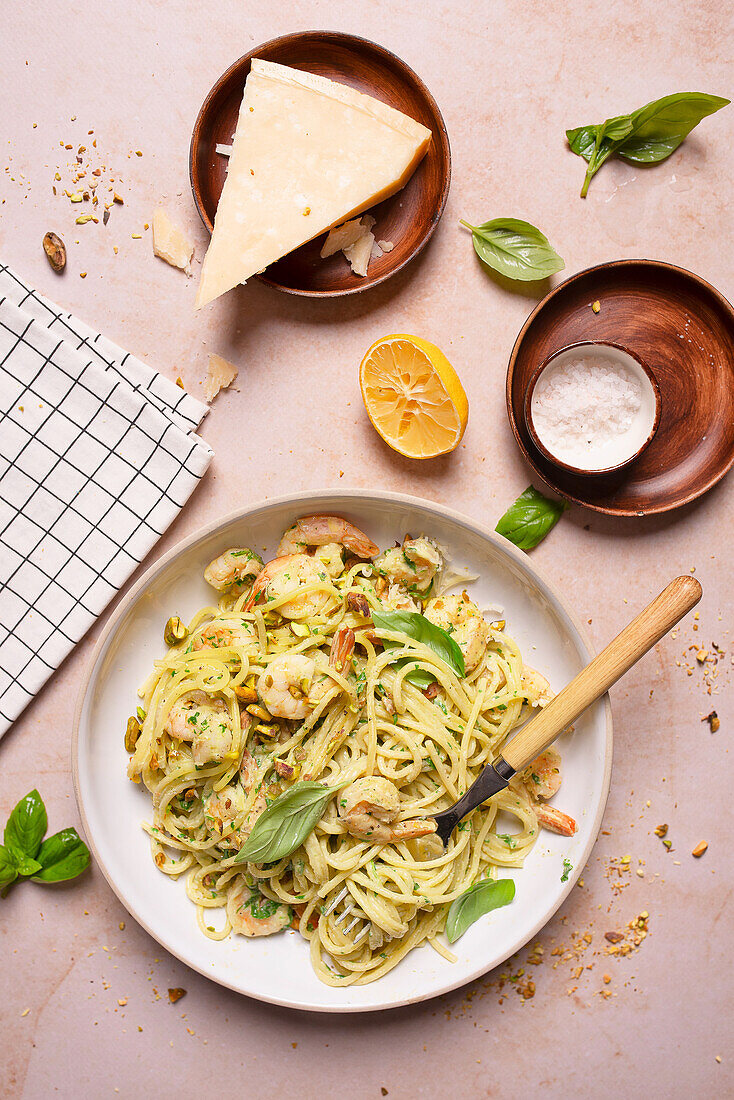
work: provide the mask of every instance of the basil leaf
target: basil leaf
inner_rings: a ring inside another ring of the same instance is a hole
[[[656,163],[665,159],[675,151],[691,131],[706,117],[727,105],[730,101],[726,99],[701,93],[679,93],[653,101],[632,114],[633,131],[618,151],[620,156],[635,163]]]
[[[18,863],[18,874],[24,877],[29,877],[33,875],[41,868],[41,864],[36,860],[30,857],[25,857]]]
[[[565,131],[572,152],[583,157],[589,164],[580,196],[585,197],[591,179],[605,161],[614,153],[634,163],[656,163],[665,159],[679,146],[688,134],[703,118],[727,105],[730,101],[724,98],[695,92],[683,92],[652,101],[629,115],[612,118],[599,125],[584,126]]]
[[[8,885],[14,881],[18,874],[18,870],[16,862],[11,853],[6,847],[0,845],[0,889]]]
[[[515,544],[520,549],[529,550],[537,546],[555,525],[563,513],[569,506],[567,502],[552,500],[544,496],[530,485],[517,499],[503,515],[495,528],[496,532]]]
[[[587,125],[566,131],[566,136],[571,150],[578,155],[583,157],[587,162],[590,161],[598,142],[598,136],[602,128],[595,125]]]
[[[50,882],[65,881],[75,878],[85,870],[90,862],[89,849],[72,826],[62,830],[48,838],[42,844],[38,853],[38,858],[41,868],[33,877],[33,881]]]
[[[412,639],[425,645],[440,657],[444,662],[458,677],[462,678],[466,675],[463,654],[457,643],[448,632],[434,624],[423,615],[415,612],[379,611],[372,610],[372,618],[376,632],[380,637],[386,632],[402,632]],[[434,681],[435,677],[425,670],[417,668],[407,673],[405,679],[423,689]],[[401,660],[400,665],[411,662],[413,658],[407,657]],[[390,640],[385,645],[393,646],[401,643]]]
[[[453,943],[474,923],[482,916],[494,909],[508,905],[515,897],[515,885],[513,879],[502,879],[500,880],[482,880],[471,887],[451,904],[448,912],[446,924],[446,933],[449,943]]]
[[[251,833],[233,862],[267,863],[276,861],[290,854],[301,845],[320,819],[326,806],[339,787],[328,787],[313,781],[301,781],[275,799],[271,804],[257,819]]]
[[[18,864],[25,857],[35,858],[48,825],[45,806],[38,791],[33,789],[17,803],[10,815],[4,830],[4,842]]]
[[[523,281],[534,281],[546,278],[564,268],[564,262],[551,246],[546,238],[536,227],[525,221],[509,218],[498,218],[474,227],[462,219],[461,224],[471,230],[475,251],[484,264],[508,278]]]

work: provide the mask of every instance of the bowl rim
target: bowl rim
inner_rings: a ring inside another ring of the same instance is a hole
[[[645,508],[614,507],[607,503],[607,497],[596,499],[582,498],[575,490],[560,486],[550,479],[552,475],[542,469],[522,438],[515,413],[513,399],[513,383],[518,354],[529,329],[541,312],[571,284],[603,269],[639,266],[658,269],[689,279],[717,302],[718,306],[734,320],[734,307],[723,293],[701,276],[687,268],[664,261],[638,256],[609,260],[583,268],[553,287],[536,305],[526,319],[515,339],[508,362],[505,386],[506,410],[511,430],[521,454],[536,476],[555,493],[567,500],[589,510],[614,517],[639,517],[667,513],[691,503],[704,495],[724,478],[734,464],[734,447],[728,459],[702,484],[687,492],[682,498],[671,503],[650,502]]]
[[[528,383],[523,402],[523,411],[526,427],[533,443],[543,456],[555,466],[579,477],[596,477],[609,475],[625,469],[638,459],[652,441],[659,427],[662,408],[662,399],[658,383],[653,371],[638,354],[623,344],[606,340],[580,340],[566,345],[550,353],[534,371]],[[532,399],[537,384],[541,376],[556,358],[574,349],[588,347],[613,348],[627,355],[637,363],[651,384],[655,402],[655,414],[649,434],[638,449],[629,457],[612,466],[591,469],[572,465],[558,458],[543,444],[536,430],[532,415]]]
[[[416,84],[438,123],[438,133],[434,133],[434,140],[440,144],[446,164],[446,168],[437,205],[426,222],[423,234],[410,252],[402,261],[369,282],[351,287],[329,290],[312,290],[287,286],[267,276],[267,269],[251,277],[283,293],[319,299],[342,297],[364,292],[381,284],[399,272],[422,252],[432,237],[445,209],[452,175],[452,159],[448,133],[444,118],[436,100],[421,77],[402,58],[379,43],[365,37],[341,32],[314,29],[288,33],[265,41],[233,62],[212,85],[196,117],[189,148],[189,179],[195,205],[202,222],[211,236],[213,226],[205,209],[200,193],[198,160],[201,131],[212,102],[221,89],[234,74],[247,67],[260,52],[301,39],[314,36],[346,45],[355,44],[369,47],[396,65]]]
[[[209,972],[176,950],[139,915],[133,902],[119,891],[110,871],[100,856],[82,798],[79,765],[79,747],[83,709],[98,663],[112,635],[131,607],[147,588],[174,560],[217,532],[255,512],[287,506],[298,506],[323,497],[341,500],[346,511],[363,501],[415,507],[432,511],[494,544],[525,571],[529,570],[561,616],[565,616],[591,660],[597,654],[585,627],[572,608],[572,603],[535,563],[529,564],[527,555],[512,543],[480,522],[441,503],[394,491],[326,487],[260,500],[207,523],[178,542],[153,562],[122,597],[104,625],[91,654],[79,690],[73,718],[70,750],[73,787],[82,827],[96,863],[114,894],[140,926],[162,947],[189,968],[220,985],[252,999],[295,1010],[342,1014],[381,1011],[429,1000],[466,985],[498,966],[538,934],[568,898],[590,857],[599,835],[610,791],[613,750],[612,711],[608,692],[598,701],[603,709],[604,735],[604,757],[601,793],[586,844],[555,904],[501,958],[477,967],[469,974],[448,982],[435,991],[402,997],[365,1006],[346,1003],[335,1005],[309,1005],[259,993],[245,992],[234,982]]]

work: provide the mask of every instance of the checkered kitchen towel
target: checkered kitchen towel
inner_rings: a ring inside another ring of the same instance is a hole
[[[32,290],[6,266],[0,263],[0,737],[100,614],[177,515],[209,465],[213,452],[195,433],[208,408],[168,380]]]

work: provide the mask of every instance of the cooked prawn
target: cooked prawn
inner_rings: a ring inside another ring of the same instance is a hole
[[[227,901],[227,914],[234,932],[250,937],[271,935],[290,925],[292,918],[292,912],[289,906],[281,904],[263,896],[258,890],[251,888],[244,881],[240,887],[230,890]]]
[[[523,665],[521,680],[521,685],[526,696],[528,703],[533,707],[538,706],[542,708],[548,704],[554,696],[554,694],[546,677],[530,666]]]
[[[259,677],[257,690],[263,706],[274,716],[294,720],[305,719],[322,699],[334,683],[325,675],[315,681],[316,665],[314,659],[301,654],[281,654],[273,659]],[[355,642],[354,631],[343,626],[333,635],[330,652],[329,666],[342,675],[351,663]]]
[[[257,774],[257,765],[249,751],[245,748],[240,765],[239,778],[218,791],[206,790],[202,797],[205,820],[208,827],[221,838],[227,840],[227,847],[240,848],[251,831],[257,818],[267,807],[266,795],[259,789],[250,808],[245,815],[246,802]],[[243,716],[243,721],[249,722],[249,716]]]
[[[234,547],[227,550],[208,565],[204,572],[204,579],[218,591],[226,591],[236,585],[241,586],[258,575],[263,566],[262,559],[249,548],[238,548]]]
[[[349,832],[359,839],[385,844],[406,841],[434,833],[437,827],[435,821],[418,819],[397,821],[400,811],[398,790],[390,780],[381,777],[369,776],[356,781],[344,789],[339,796],[339,817]]]
[[[319,615],[333,599],[329,592],[318,591],[297,595],[300,589],[329,581],[328,575],[315,559],[305,554],[293,554],[275,558],[266,564],[256,578],[244,609],[248,612],[252,607],[288,596],[293,596],[277,607],[279,614],[288,619],[298,619]]]
[[[261,674],[258,681],[257,690],[262,704],[272,715],[290,720],[300,720],[306,718],[313,708],[309,700],[309,692],[312,686],[315,664],[313,659],[302,654],[290,654],[286,653],[275,657]]]
[[[561,771],[561,756],[556,750],[549,748],[535,758],[522,774],[521,780],[530,798],[540,825],[549,830],[565,836],[573,836],[577,830],[577,824],[573,818],[561,811],[540,801],[552,797],[560,788],[562,782]]]
[[[359,558],[374,558],[379,552],[379,547],[372,542],[365,533],[342,517],[323,514],[317,514],[299,518],[294,524],[285,531],[280,541],[277,552],[279,556],[291,554],[303,553],[306,547],[317,547],[335,543],[345,547]]]
[[[405,537],[402,546],[386,550],[375,559],[375,564],[383,575],[411,591],[428,592],[443,565],[443,555],[435,542],[423,536],[413,539]]]
[[[163,730],[176,740],[191,743],[194,763],[201,766],[213,762],[221,762],[232,748],[232,720],[226,703],[221,697],[213,697],[200,690],[195,690],[179,698],[170,709]]]
[[[531,762],[523,774],[523,781],[535,799],[549,799],[558,791],[562,783],[561,772],[561,756],[554,748],[548,748]]]
[[[479,664],[485,652],[490,633],[490,628],[478,607],[464,591],[461,595],[455,594],[440,596],[429,601],[424,612],[427,619],[451,634],[461,650],[464,657],[465,670],[468,674]]]

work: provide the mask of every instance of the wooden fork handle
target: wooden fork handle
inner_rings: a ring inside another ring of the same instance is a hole
[[[503,750],[502,757],[516,771],[522,770],[586,709],[600,697],[698,603],[702,594],[701,584],[693,576],[678,576],[549,703],[532,718]]]

